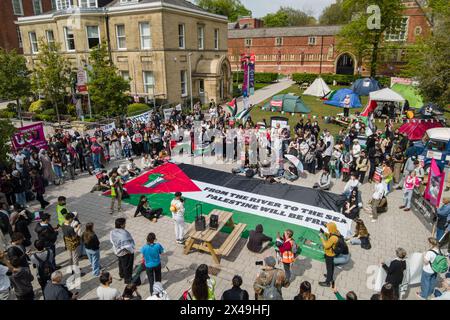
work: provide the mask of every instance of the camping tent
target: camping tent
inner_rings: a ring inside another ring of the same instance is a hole
[[[365,109],[361,114],[361,116],[367,116],[377,108],[377,102],[392,102],[402,104],[402,108],[403,108],[403,104],[405,100],[401,95],[392,90],[388,88],[385,88],[380,90],[372,92],[369,95],[369,100],[368,104]],[[403,109],[402,112],[403,114]]]
[[[263,110],[281,111],[291,113],[309,113],[312,111],[306,105],[300,97],[294,95],[288,94],[277,95],[272,97],[271,101],[266,103],[263,107]]]
[[[399,94],[409,102],[410,107],[415,108],[419,108],[423,105],[423,101],[421,96],[418,92],[417,89],[410,85],[395,83],[391,88],[391,89]]]
[[[351,88],[352,91],[361,96],[367,96],[372,92],[377,91],[381,89],[381,87],[378,81],[372,78],[362,78],[357,80],[353,83],[353,84]]]
[[[331,90],[330,89],[325,82],[321,77],[317,77],[314,81],[303,93],[303,95],[307,95],[312,96],[321,97],[321,98],[328,94]]]
[[[407,123],[403,124],[399,129],[399,132],[407,136],[408,140],[412,141],[421,140],[422,138],[425,134],[428,129],[442,127],[442,124],[436,121],[433,122],[429,121],[426,122],[422,120],[422,121],[418,119],[412,119]]]
[[[362,106],[359,98],[357,94],[355,94],[352,90],[348,89],[340,89],[335,92],[329,99],[329,100],[324,101],[325,104],[333,106],[338,107],[344,108],[344,104],[343,102],[347,95],[351,96],[350,97],[350,108],[358,108]]]

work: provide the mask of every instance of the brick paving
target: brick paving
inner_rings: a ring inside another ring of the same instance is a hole
[[[241,239],[230,255],[222,259],[220,267],[213,266],[210,254],[194,252],[184,256],[183,246],[175,243],[172,219],[163,216],[157,223],[153,223],[142,217],[133,218],[135,207],[124,203],[122,213],[109,214],[110,199],[89,191],[96,181],[94,176],[81,175],[74,181],[68,181],[60,186],[50,186],[47,190],[46,197],[52,204],[45,211],[55,214],[55,203],[58,196],[63,195],[67,197],[67,206],[70,210],[78,212],[82,223],[93,222],[101,244],[101,265],[114,275],[112,286],[123,291],[124,283],[118,280],[118,265],[109,240],[109,232],[113,227],[115,218],[122,216],[127,217],[127,228],[133,236],[137,244],[137,251],[145,242],[148,232],[154,232],[164,248],[162,282],[171,299],[178,299],[184,290],[189,288],[197,266],[202,263],[209,264],[217,281],[216,297],[220,298],[223,291],[230,287],[233,275],[238,274],[243,278],[243,286],[253,298],[253,282],[260,267],[255,266],[255,262],[274,252],[272,247],[262,254],[253,254],[246,249],[246,239]],[[421,252],[427,250],[426,241],[429,233],[413,213],[397,209],[401,202],[402,191],[395,191],[388,196],[389,211],[379,216],[377,223],[371,223],[368,215],[361,211],[361,218],[365,221],[371,235],[372,249],[368,251],[362,249],[358,246],[350,246],[351,262],[342,269],[336,269],[336,285],[342,294],[354,289],[360,299],[369,299],[374,292],[367,285],[367,280],[370,275],[371,266],[378,266],[382,260],[394,256],[395,249],[400,246],[406,249],[408,253]],[[311,282],[314,293],[318,299],[335,299],[331,289],[320,287],[317,283],[322,280],[325,269],[324,263],[300,256],[293,266],[294,280],[289,288],[283,289],[283,295],[286,300],[292,299],[297,293],[301,281],[307,280]],[[87,260],[81,260],[80,267],[86,274],[82,279],[80,288],[75,290],[80,292],[80,299],[96,299],[96,291],[99,281],[90,274],[90,267]],[[57,248],[57,263],[65,267],[68,263],[68,256],[63,247],[63,242],[60,235]],[[298,180],[294,184],[311,187],[318,177],[310,174],[307,178]],[[361,188],[365,204],[372,194],[372,185],[366,183]],[[203,166],[231,172],[232,164],[206,165]],[[146,279],[139,291],[144,298],[149,296],[148,284]],[[331,191],[338,193],[343,190],[344,182],[336,181]],[[407,295],[406,299],[416,299],[414,286]],[[42,294],[36,281],[36,295],[42,299]],[[135,262],[141,261],[136,253]],[[107,169],[114,167],[112,162]],[[54,224],[57,218],[52,218]]]

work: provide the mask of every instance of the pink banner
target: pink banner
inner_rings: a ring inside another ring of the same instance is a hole
[[[12,139],[12,143],[14,150],[19,150],[25,147],[33,146],[39,149],[46,149],[48,146],[44,133],[43,123],[39,123],[30,125],[18,128]]]
[[[441,199],[445,181],[445,172],[443,171],[441,172],[434,158],[431,162],[430,171],[428,177],[428,181],[424,196],[433,206],[438,207]]]

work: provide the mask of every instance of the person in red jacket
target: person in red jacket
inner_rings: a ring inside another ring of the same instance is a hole
[[[283,238],[281,238],[279,233],[277,233],[277,241],[276,241],[280,256],[281,256],[281,261],[283,264],[286,278],[287,282],[291,282],[291,264],[295,261],[297,249],[297,245],[293,239],[293,231],[289,229],[284,231]]]

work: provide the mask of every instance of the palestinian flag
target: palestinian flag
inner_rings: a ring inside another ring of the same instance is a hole
[[[338,90],[333,90],[331,91],[322,98],[322,100],[331,100],[334,95],[337,91]]]
[[[137,205],[141,196],[146,195],[152,207],[161,207],[165,215],[171,216],[169,208],[175,192],[181,191],[185,200],[185,219],[189,224],[195,220],[196,210],[196,205],[201,204],[205,215],[215,209],[233,212],[233,220],[237,223],[244,223],[248,225],[242,237],[248,237],[248,230],[254,230],[257,224],[264,225],[264,233],[274,238],[277,232],[283,233],[288,228],[294,230],[294,237],[301,249],[301,255],[319,260],[323,260],[323,250],[319,236],[319,230],[327,222],[334,221],[342,234],[346,234],[350,227],[351,221],[341,214],[340,211],[345,199],[341,196],[326,192],[298,186],[277,184],[267,184],[262,180],[186,164],[167,163],[147,172],[128,182],[124,186],[130,195],[126,202]],[[224,227],[221,232],[230,232],[230,228]]]
[[[243,120],[245,123],[245,119],[249,116],[251,111],[253,108],[253,106],[246,109],[245,109],[241,111],[236,115],[236,119],[239,120]]]
[[[230,112],[232,117],[235,117],[237,112],[237,101],[235,97],[232,101],[226,104],[227,106],[228,111]]]

